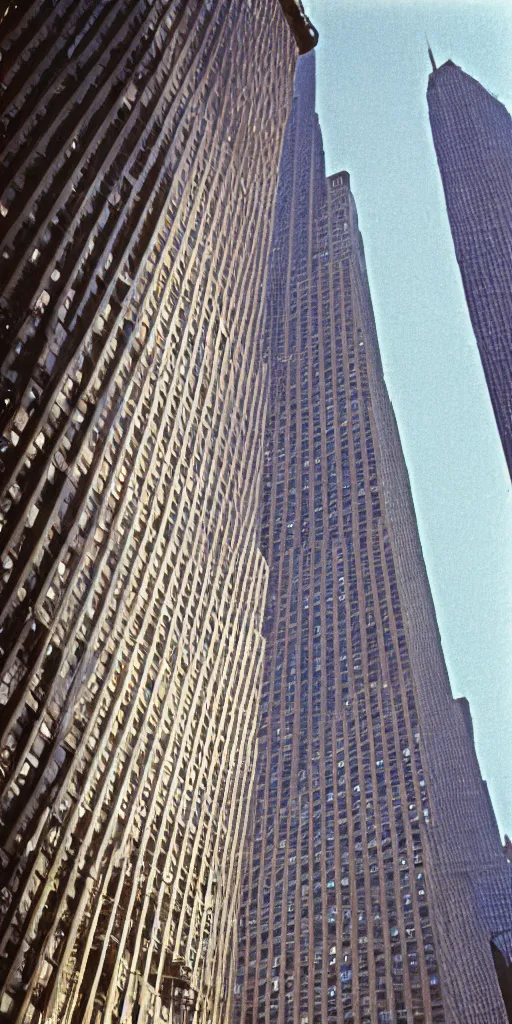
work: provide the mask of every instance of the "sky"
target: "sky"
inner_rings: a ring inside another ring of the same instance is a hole
[[[500,829],[512,835],[512,491],[469,318],[453,247],[428,119],[426,89],[430,69],[426,40],[427,36],[438,65],[450,58],[512,109],[512,4],[481,0],[315,0],[306,0],[305,9],[321,35],[317,50],[317,107],[323,134],[327,174],[348,169],[359,216],[386,379],[397,418],[412,486],[421,538],[454,696],[469,698],[481,771],[488,783]]]

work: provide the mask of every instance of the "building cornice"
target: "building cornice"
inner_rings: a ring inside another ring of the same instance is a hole
[[[305,13],[301,0],[279,0],[285,16],[287,20],[297,45],[300,54],[304,54],[310,51],[316,46],[319,37],[318,32],[310,20]]]

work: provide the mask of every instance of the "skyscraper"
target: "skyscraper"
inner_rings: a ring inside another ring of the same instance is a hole
[[[450,60],[437,69],[432,58],[434,69],[429,78],[427,95],[434,143],[443,185],[452,235],[469,311],[509,471],[512,476],[512,118],[503,104],[477,81],[463,71]]]
[[[36,0],[3,6],[2,27],[1,167],[1,506],[0,699],[3,705],[0,757],[0,1020],[9,1024],[190,1021],[225,1024],[232,990],[233,939],[252,765],[262,653],[261,629],[267,572],[257,541],[266,370],[261,358],[262,304],[280,147],[291,99],[296,46],[307,51],[317,36],[295,0],[283,0],[284,14],[277,0]]]
[[[382,371],[356,211],[346,171],[325,178],[321,133],[315,111],[314,54],[299,58],[294,99],[282,156],[267,297],[266,345],[270,379],[269,417],[266,437],[262,548],[271,565],[265,631],[267,639],[257,773],[241,918],[235,1024],[502,1024],[507,1019],[491,952],[491,941],[509,970],[512,938],[511,879],[488,795],[478,769],[467,702],[452,700],[419,540],[405,464]]]

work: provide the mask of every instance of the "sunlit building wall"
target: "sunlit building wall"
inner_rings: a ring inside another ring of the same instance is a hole
[[[266,370],[262,357],[262,301],[281,141],[290,104],[296,51],[312,46],[317,36],[293,0],[222,0],[35,0],[6,6],[2,14],[0,222],[1,439],[0,780],[0,1021],[12,1024],[193,1021],[225,1024],[229,1009],[241,857],[251,780],[263,646],[261,632],[267,569],[257,544]]]
[[[241,917],[239,972],[234,1020],[238,1024],[503,1024],[507,1019],[490,948],[493,941],[510,965],[512,912],[510,874],[487,791],[479,773],[467,701],[453,701],[426,575],[403,454],[383,375],[355,206],[347,172],[325,177],[322,139],[315,109],[314,54],[299,58],[293,107],[283,149],[267,296],[266,342],[269,361],[270,395],[266,440],[262,548],[271,565],[265,631],[267,637],[257,773]]]

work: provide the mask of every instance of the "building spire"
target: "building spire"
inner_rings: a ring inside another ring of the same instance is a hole
[[[427,40],[428,54],[432,65],[433,71],[437,71],[437,66],[435,62],[434,56],[428,40],[428,37]]]

